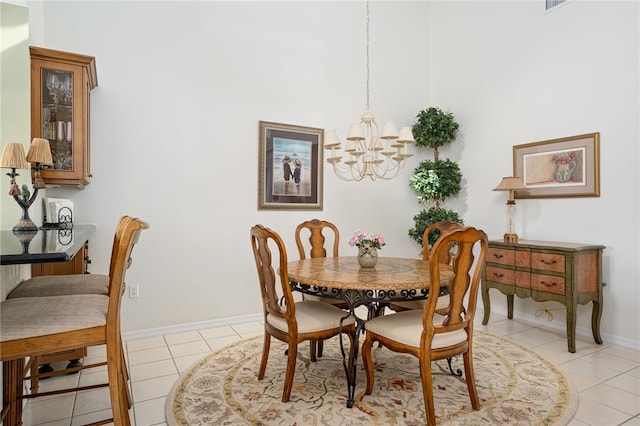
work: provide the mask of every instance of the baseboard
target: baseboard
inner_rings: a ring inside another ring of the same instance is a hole
[[[126,332],[121,333],[124,341],[158,336],[159,335],[173,334],[178,333],[203,329],[212,328],[254,321],[263,321],[263,313],[258,314],[255,314],[231,317],[217,319],[197,322],[174,325],[163,327]]]
[[[541,325],[539,318],[533,315],[521,312],[517,312],[517,316],[518,321],[521,321],[537,327],[545,327],[560,331],[566,334],[566,326],[560,322],[546,322]],[[637,350],[640,350],[640,341],[636,341],[615,335],[604,333],[601,330],[601,335],[604,344],[611,344],[625,347]],[[593,339],[593,336],[591,328],[576,326],[576,336],[588,339]],[[494,308],[492,307],[491,312],[502,315],[506,317],[507,313],[506,309]],[[476,312],[475,319],[477,321],[482,319],[483,313],[482,309],[478,309]],[[514,312],[514,319],[516,316]]]

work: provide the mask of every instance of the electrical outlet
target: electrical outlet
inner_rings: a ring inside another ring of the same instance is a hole
[[[139,296],[139,289],[138,285],[132,285],[130,286],[129,287],[129,298],[138,298]]]

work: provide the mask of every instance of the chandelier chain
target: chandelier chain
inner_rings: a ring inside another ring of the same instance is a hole
[[[366,5],[366,109],[370,111],[370,90],[369,88],[370,82],[370,30],[369,32],[370,26],[369,0],[367,0]]]

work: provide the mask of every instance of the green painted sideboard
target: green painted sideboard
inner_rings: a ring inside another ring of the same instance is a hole
[[[603,294],[602,271],[602,253],[606,246],[542,241],[520,240],[516,243],[508,243],[501,240],[491,240],[488,246],[488,251],[482,284],[482,296],[484,308],[483,324],[487,325],[490,314],[490,306],[489,289],[494,288],[507,296],[508,319],[513,319],[513,309],[514,295],[524,298],[530,298],[538,302],[557,301],[566,307],[566,329],[569,352],[575,353],[576,305],[592,302],[592,332],[596,343],[602,344],[600,333],[600,320],[602,313]]]

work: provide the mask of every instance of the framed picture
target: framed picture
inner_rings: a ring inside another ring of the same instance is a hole
[[[515,192],[515,198],[521,199],[528,198],[575,197],[600,197],[599,166],[599,132],[513,146],[513,161],[514,175],[522,178],[523,182],[528,189]]]
[[[324,133],[323,129],[260,121],[259,126],[259,165],[258,188],[258,210],[269,209],[296,209],[322,210],[322,192],[323,172],[322,153]]]

